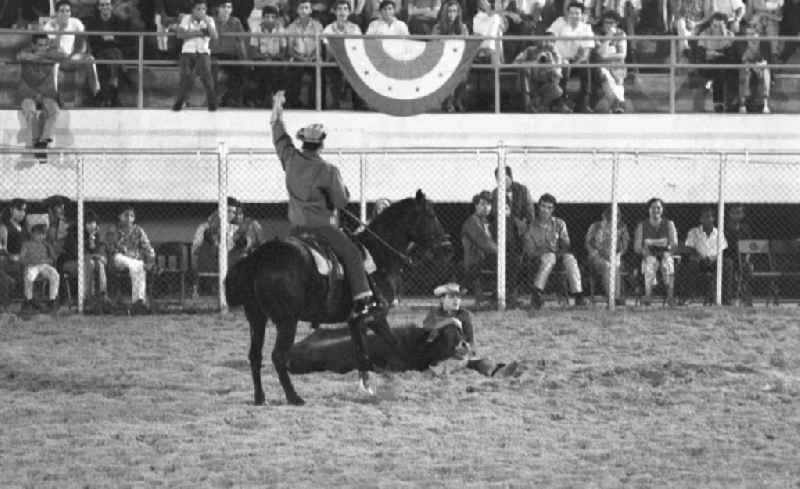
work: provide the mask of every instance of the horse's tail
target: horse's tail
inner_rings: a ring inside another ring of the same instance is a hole
[[[229,306],[241,306],[248,302],[248,300],[254,297],[254,281],[256,269],[252,254],[240,260],[229,269],[224,282],[226,300]]]

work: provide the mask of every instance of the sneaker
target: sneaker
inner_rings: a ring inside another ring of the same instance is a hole
[[[19,312],[21,316],[22,315],[33,314],[38,311],[38,307],[33,300],[25,300],[22,304]]]
[[[575,307],[583,307],[587,305],[588,303],[584,295],[580,293],[576,294],[575,293],[574,303]]]
[[[614,302],[615,302],[615,306],[623,307],[626,306],[626,302],[625,299],[621,298],[616,298]]]
[[[544,303],[542,296],[542,292],[538,288],[534,288],[531,297],[531,309],[537,310],[541,309]]]
[[[215,112],[218,108],[218,107],[217,103],[209,103],[208,106],[208,111],[211,112]]]
[[[56,314],[59,312],[60,306],[58,299],[54,299],[47,302],[47,312],[51,313],[52,314]]]
[[[36,149],[46,149],[48,146],[48,142],[43,140],[38,140],[33,143],[33,147]],[[37,152],[34,153],[34,157],[39,160],[40,163],[46,163],[48,157],[47,153]]]
[[[184,105],[184,101],[182,100],[177,100],[173,105],[171,109],[173,111],[181,111]]]
[[[109,314],[113,313],[113,303],[104,292],[98,295],[95,303],[97,312],[104,314]]]

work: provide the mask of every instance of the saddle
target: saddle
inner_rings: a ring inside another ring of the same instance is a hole
[[[345,271],[340,259],[325,239],[311,232],[304,232],[288,237],[286,241],[306,251],[313,259],[318,275],[322,278],[321,282],[324,286],[321,292],[325,299],[325,311],[335,311],[339,305],[342,290],[345,286]],[[364,267],[368,276],[377,270],[374,260],[368,250],[359,243],[355,243],[364,258]]]

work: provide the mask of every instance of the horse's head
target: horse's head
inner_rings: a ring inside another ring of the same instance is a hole
[[[413,255],[421,254],[423,258],[428,260],[432,259],[448,261],[453,257],[453,246],[448,235],[441,224],[432,204],[421,190],[418,190],[413,200],[413,205],[409,214],[408,226],[406,232],[409,244],[406,251]]]

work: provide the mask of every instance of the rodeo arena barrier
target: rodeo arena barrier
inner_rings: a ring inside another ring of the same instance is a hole
[[[571,239],[570,250],[580,265],[584,291],[593,301],[615,308],[616,280],[626,281],[624,299],[637,302],[641,292],[628,275],[635,275],[640,262],[629,260],[631,248],[609,254],[613,270],[621,259],[620,273],[610,273],[605,285],[587,268],[584,238],[589,227],[611,205],[610,250],[617,250],[618,225],[625,225],[632,239],[635,225],[648,217],[646,202],[653,196],[664,200],[664,217],[676,223],[679,248],[674,254],[688,260],[683,244],[690,229],[698,226],[701,212],[713,208],[716,228],[725,229],[732,204],[743,205],[750,233],[729,253],[736,265],[735,292],[726,298],[733,303],[742,300],[742,291],[771,303],[800,300],[800,211],[800,155],[794,153],[707,152],[696,150],[630,151],[556,149],[508,147],[500,143],[493,147],[447,148],[325,149],[324,156],[339,168],[351,191],[350,211],[361,220],[342,215],[342,225],[353,232],[370,219],[378,200],[398,201],[422,189],[434,204],[439,218],[457,248],[451,263],[416,260],[403,271],[399,302],[416,297],[430,297],[433,288],[444,281],[463,279],[460,248],[462,222],[474,212],[473,194],[498,189],[495,210],[505,207],[506,179],[495,177],[512,168],[514,181],[526,186],[534,202],[546,192],[558,199],[554,215],[565,220]],[[101,239],[115,223],[121,204],[132,204],[137,222],[146,232],[157,253],[147,276],[147,298],[159,310],[227,310],[223,283],[230,253],[241,244],[227,239],[229,225],[252,229],[259,242],[288,235],[286,196],[283,169],[272,149],[230,149],[222,142],[217,148],[194,151],[87,149],[49,150],[49,164],[39,164],[21,149],[0,148],[0,190],[5,206],[11,198],[27,199],[30,215],[48,212],[42,200],[57,193],[69,199],[66,218],[81,230],[88,209],[97,214]],[[500,252],[494,265],[483,271],[498,310],[506,309],[508,289],[524,297],[530,290],[531,275],[523,273],[518,284],[507,284],[507,271],[516,257]],[[192,242],[201,223],[219,222],[216,263],[199,270]],[[727,277],[723,277],[723,252],[716,256],[716,274],[707,278],[712,289],[703,301],[722,304]],[[73,305],[82,313],[88,293],[83,272],[64,279]],[[570,304],[564,272],[555,267],[545,291],[563,305]],[[108,265],[109,294],[123,297],[131,281]],[[496,239],[500,250],[507,249],[512,224],[497,218]],[[77,270],[85,270],[84,233],[78,232]],[[233,219],[228,211],[228,197],[238,198],[241,215]],[[700,301],[684,282],[685,291],[677,294],[689,301]],[[743,279],[740,269],[745,262],[749,268]],[[680,277],[682,264],[678,263],[676,277]]]

